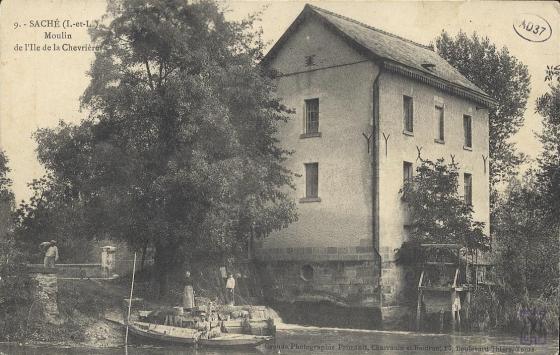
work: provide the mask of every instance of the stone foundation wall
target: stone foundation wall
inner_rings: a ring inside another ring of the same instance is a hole
[[[391,247],[380,247],[381,260],[381,278],[380,282],[381,290],[381,310],[383,326],[384,329],[413,329],[412,319],[411,316],[415,315],[417,285],[420,275],[419,271],[409,267],[405,267],[396,263],[395,250]],[[415,308],[409,308],[411,304]],[[411,303],[411,296],[413,298]]]
[[[389,307],[402,305],[402,303],[407,301],[405,293],[407,288],[410,289],[411,287],[416,290],[420,274],[420,270],[409,267],[405,267],[396,263],[395,252],[393,248],[387,247],[380,248],[381,261],[381,283],[382,305]]]
[[[260,275],[259,275],[267,297],[280,302],[292,302],[296,301],[315,302],[326,301],[345,306],[364,307],[379,307],[380,296],[378,263],[370,253],[370,260],[346,260],[318,261],[300,260],[282,261],[278,260],[260,264],[258,268]]]
[[[395,264],[395,253],[392,247],[381,247],[380,249],[381,261],[381,283],[382,305],[385,307],[398,305],[402,299],[400,295],[403,288],[402,282],[403,276],[402,268]]]
[[[260,282],[265,292],[265,296],[274,302],[317,304],[326,303],[337,306],[379,310],[382,323],[375,326],[390,329],[408,329],[410,321],[410,310],[406,305],[407,293],[418,281],[414,273],[396,264],[395,257],[395,248],[386,246],[380,248],[379,255],[365,242],[360,246],[336,247],[301,247],[264,249],[257,245],[255,251],[259,264],[257,268],[260,274]]]
[[[60,316],[57,303],[58,285],[57,278],[57,274],[48,272],[36,273],[35,272],[30,274],[30,276],[34,282],[32,293],[33,295],[33,303],[30,312],[31,318],[36,320],[54,324],[60,323]]]
[[[272,260],[283,261],[293,260],[300,261],[349,261],[366,260],[379,262],[379,259],[375,252],[370,240],[366,239],[360,239],[360,245],[339,247],[334,246],[318,247],[308,247],[296,246],[290,247],[268,248],[263,248],[263,241],[254,241],[254,251],[256,259],[264,262]]]

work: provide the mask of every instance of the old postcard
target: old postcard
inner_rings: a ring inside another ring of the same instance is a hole
[[[356,1],[91,0],[3,0],[0,11],[0,354],[247,354],[492,354],[511,353],[558,354],[560,259],[560,12],[558,2]]]

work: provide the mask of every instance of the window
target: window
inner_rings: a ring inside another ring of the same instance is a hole
[[[413,101],[412,97],[404,96],[403,97],[403,117],[404,131],[407,132],[412,133],[413,131]]]
[[[413,164],[410,162],[403,161],[403,185],[412,180],[413,176]]]
[[[308,55],[310,56],[305,56],[305,65],[308,66],[314,66],[315,64],[315,56],[317,55]]]
[[[472,148],[472,120],[471,116],[465,115],[463,116],[464,136],[464,146],[467,148]]]
[[[318,163],[309,163],[305,165],[306,183],[306,190],[305,197],[308,199],[318,198]]]
[[[305,100],[305,133],[308,134],[319,133],[319,98],[313,99]]]
[[[437,131],[436,140],[439,142],[444,142],[445,137],[444,134],[444,108],[439,106],[435,106],[435,116],[437,127]]]
[[[407,197],[407,183],[412,182],[413,174],[413,165],[411,162],[403,161],[403,187],[402,191],[403,193],[401,197],[405,201]]]
[[[465,203],[469,205],[472,205],[472,175],[465,172],[464,177],[464,195]]]

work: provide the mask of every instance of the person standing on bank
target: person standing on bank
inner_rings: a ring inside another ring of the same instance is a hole
[[[186,310],[190,310],[194,308],[194,297],[193,282],[190,271],[186,271],[185,274],[184,286],[183,299],[183,308]]]
[[[59,257],[58,249],[56,245],[56,241],[55,240],[51,240],[47,249],[45,253],[44,262],[44,267],[49,268],[53,268],[55,267],[55,263],[58,261]]]
[[[236,282],[231,273],[229,273],[226,282],[226,299],[229,305],[234,305],[235,289]]]

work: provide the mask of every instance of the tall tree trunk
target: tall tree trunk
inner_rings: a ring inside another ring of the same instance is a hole
[[[168,292],[168,275],[170,267],[170,257],[166,247],[156,244],[155,249],[155,273],[152,275],[155,282],[157,280],[159,286],[159,290],[158,294],[160,298],[166,296]]]
[[[148,244],[148,240],[145,240],[142,251],[141,264],[141,269],[143,272],[145,265],[145,261],[147,249]]]

